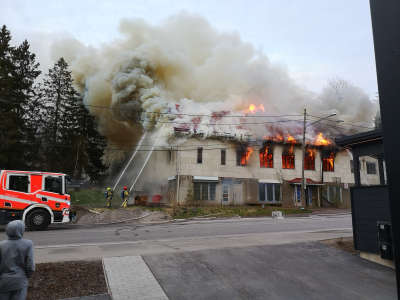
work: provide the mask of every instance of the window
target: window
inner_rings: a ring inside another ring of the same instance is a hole
[[[172,150],[168,150],[167,157],[168,164],[169,163],[171,163],[173,158]]]
[[[326,172],[334,172],[334,153],[330,153],[330,154],[323,157],[322,159],[323,167],[323,171]]]
[[[340,186],[330,185],[326,186],[322,191],[322,199],[325,200],[330,203],[337,203],[342,202],[342,199],[341,190]]]
[[[215,200],[216,190],[216,183],[196,182],[194,184],[194,196],[195,200]]]
[[[197,151],[197,163],[200,164],[202,163],[203,159],[203,154],[202,156],[203,152],[203,148],[198,148]]]
[[[9,179],[8,189],[11,190],[27,193],[29,192],[29,176],[25,175],[9,175],[8,181]]]
[[[350,160],[350,167],[351,173],[354,173],[354,164],[353,160]]]
[[[295,202],[300,203],[301,201],[301,185],[295,185],[294,188],[295,186],[294,190],[294,194]]]
[[[247,148],[237,150],[236,155],[237,166],[246,166],[253,150],[251,147],[247,147]]]
[[[45,179],[45,185],[44,190],[50,192],[62,194],[62,178],[61,176],[57,177],[53,176],[46,176]]]
[[[376,168],[376,164],[373,162],[366,162],[367,175],[368,174],[377,174]]]
[[[276,202],[280,202],[280,184],[276,183],[259,183],[259,201]]]
[[[260,151],[259,155],[260,159],[260,167],[263,168],[273,168],[273,156],[272,147],[270,146],[264,146]]]
[[[291,146],[285,149],[284,150],[282,153],[282,168],[285,169],[294,169],[295,167],[295,162],[294,147],[292,144]]]
[[[315,170],[315,152],[314,150],[309,148],[310,149],[306,149],[304,160],[304,169],[307,170]]]
[[[221,149],[221,165],[226,165],[226,151],[225,149]]]

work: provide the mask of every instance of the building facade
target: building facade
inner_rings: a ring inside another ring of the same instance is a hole
[[[234,142],[226,140],[189,138],[177,147],[153,152],[134,189],[136,194],[141,195],[161,194],[164,203],[168,203],[212,205],[257,205],[264,204],[277,205],[285,207],[337,207],[350,208],[350,188],[354,183],[354,177],[352,173],[352,154],[345,150],[333,150],[327,152],[325,148],[316,147],[306,148],[306,158],[304,162],[306,183],[305,200],[301,201],[302,153],[301,145],[273,143],[266,144],[240,145]],[[379,184],[379,172],[376,159],[366,156],[362,162],[361,179],[367,184]]]

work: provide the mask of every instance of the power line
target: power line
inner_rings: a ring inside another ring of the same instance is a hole
[[[343,125],[357,127],[368,129],[373,129],[374,127],[365,126],[357,124],[356,123],[347,121],[348,122],[339,122],[341,123],[337,125]],[[327,120],[323,120],[320,122],[325,122],[325,121],[333,123],[338,123],[338,122],[334,120],[326,119]],[[319,117],[307,114],[307,116],[313,117],[314,118],[319,119],[322,117]]]
[[[175,113],[169,112],[149,111],[134,109],[130,109],[131,112],[135,112],[139,113],[150,114],[169,115],[174,116],[187,116],[200,117],[223,118],[269,118],[292,117],[300,117],[303,115],[297,114],[292,114],[270,115],[259,115],[261,114],[253,115],[224,115],[225,113],[229,113],[229,111],[217,111],[213,113],[209,114],[203,114],[181,113],[179,112]],[[103,109],[113,110],[113,108],[108,106],[95,105],[82,103],[83,106],[87,107],[91,107]],[[0,102],[8,103],[13,104],[19,104],[12,101],[8,101],[0,98]]]

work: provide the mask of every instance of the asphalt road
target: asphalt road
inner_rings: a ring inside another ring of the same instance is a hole
[[[177,223],[170,223],[159,225],[143,225],[132,223],[132,224],[100,226],[87,227],[70,225],[59,225],[50,227],[47,231],[26,232],[24,237],[33,240],[35,246],[41,246],[99,244],[114,242],[128,242],[152,240],[164,239],[187,238],[195,238],[211,236],[217,236],[255,234],[302,231],[328,230],[347,229],[351,228],[351,214],[344,215],[317,216],[309,217],[290,217],[280,220],[269,218],[237,219],[201,221],[193,221]],[[5,239],[4,227],[1,230],[0,239]]]
[[[329,300],[344,299],[374,299],[378,300],[391,299],[396,299],[396,291],[395,274],[393,270],[362,259],[355,255],[316,242],[282,245],[216,249],[181,253],[164,253],[160,255],[145,255],[143,258],[170,300],[182,300],[186,299],[197,300],[216,299],[220,300],[245,299],[316,299],[325,299]]]

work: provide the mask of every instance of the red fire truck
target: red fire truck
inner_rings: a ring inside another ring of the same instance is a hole
[[[38,230],[45,229],[50,223],[64,223],[69,222],[70,199],[70,195],[66,194],[65,182],[66,174],[47,172],[2,170],[0,173],[0,224],[6,224],[11,221],[16,219],[23,220],[28,227],[34,230]]]

